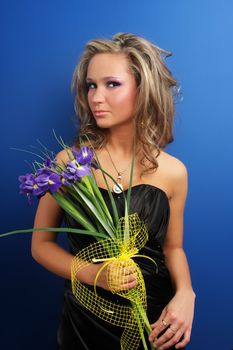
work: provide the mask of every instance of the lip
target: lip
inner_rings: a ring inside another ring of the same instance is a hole
[[[105,114],[109,112],[108,111],[102,110],[94,110],[94,114],[97,116],[100,116]]]

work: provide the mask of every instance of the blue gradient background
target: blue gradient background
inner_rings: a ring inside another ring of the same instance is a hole
[[[108,37],[119,31],[127,31],[142,35],[174,53],[167,63],[182,86],[183,101],[177,106],[175,134],[175,142],[166,150],[186,163],[189,173],[189,191],[185,214],[185,245],[190,264],[194,288],[197,294],[196,309],[192,338],[188,350],[229,350],[233,348],[232,257],[233,245],[232,174],[233,170],[232,151],[232,129],[233,34],[232,25],[233,2],[225,0],[188,1],[183,0],[105,1],[17,1],[0,2],[0,63],[1,163],[1,179],[0,183],[1,203],[1,232],[16,229],[32,227],[36,205],[30,208],[23,197],[18,195],[18,175],[26,173],[29,169],[24,160],[31,161],[34,157],[21,152],[13,151],[11,147],[29,149],[38,139],[56,152],[59,148],[52,134],[52,128],[69,143],[75,135],[75,118],[70,83],[73,71],[86,41],[97,36]],[[0,239],[1,286],[0,291],[0,349],[45,350],[56,349],[56,331],[62,304],[63,279],[53,275],[34,262],[30,253],[30,233]],[[60,240],[66,247],[65,234]]]

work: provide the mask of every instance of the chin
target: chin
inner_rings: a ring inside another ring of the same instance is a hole
[[[108,129],[118,127],[126,127],[132,124],[132,120],[120,121],[114,121],[109,119],[111,118],[98,118],[100,119],[96,119],[96,123],[99,128],[104,129]]]
[[[107,129],[112,127],[113,125],[113,124],[103,120],[104,121],[97,121],[96,123],[99,128],[103,129]]]

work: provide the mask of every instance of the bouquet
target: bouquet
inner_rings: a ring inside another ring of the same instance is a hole
[[[155,263],[153,259],[138,254],[139,250],[144,246],[148,238],[147,229],[136,213],[129,214],[135,147],[132,160],[129,189],[126,197],[124,191],[125,213],[124,217],[119,218],[115,202],[107,181],[107,176],[118,185],[114,179],[101,167],[97,156],[92,147],[87,147],[84,142],[80,139],[80,149],[68,147],[60,137],[58,141],[67,154],[69,160],[65,165],[54,158],[53,152],[48,151],[45,147],[40,157],[41,161],[34,161],[33,166],[34,172],[19,177],[20,185],[20,193],[25,194],[31,204],[34,196],[40,197],[49,192],[61,207],[81,225],[83,229],[73,228],[66,228],[67,232],[90,235],[95,238],[96,242],[81,250],[73,259],[71,270],[72,291],[79,302],[97,316],[110,323],[124,328],[121,340],[121,350],[136,350],[141,339],[145,350],[148,349],[144,334],[144,327],[150,333],[151,329],[146,312],[146,293],[144,280],[140,268],[132,258],[143,257]],[[110,291],[130,301],[127,305],[120,305],[97,294],[96,286],[100,273],[111,264],[114,268],[114,276],[107,272],[107,280]],[[103,262],[95,278],[93,291],[89,289],[77,279],[77,272],[90,264]],[[137,278],[136,287],[130,289],[120,290],[116,286],[124,277],[122,266],[135,271]],[[95,169],[100,169],[105,181],[111,203],[113,215],[112,216],[97,185],[94,174]],[[61,232],[64,228],[49,228],[45,227],[25,230],[19,230],[1,234],[3,236],[21,232],[29,232],[39,230]]]

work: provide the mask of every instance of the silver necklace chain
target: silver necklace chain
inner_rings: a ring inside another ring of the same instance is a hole
[[[112,158],[111,155],[106,146],[105,147],[105,148],[108,154],[112,164],[117,173],[117,181],[116,179],[117,184],[114,184],[113,187],[113,191],[116,193],[122,193],[123,191],[123,187],[121,183],[122,176],[126,171],[129,167],[131,163],[131,162],[128,164],[126,168],[122,171],[118,171]]]

